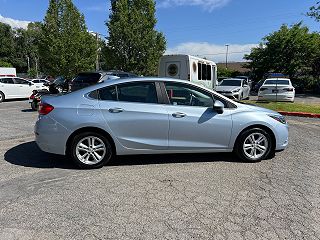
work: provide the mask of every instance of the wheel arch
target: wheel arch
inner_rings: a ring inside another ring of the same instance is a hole
[[[65,153],[67,156],[70,152],[71,143],[73,138],[77,135],[81,133],[88,132],[93,132],[101,134],[106,137],[110,141],[112,148],[112,149],[116,156],[116,154],[117,154],[115,142],[114,141],[110,134],[106,131],[100,128],[96,127],[82,127],[73,132],[68,138],[66,144]]]
[[[260,124],[256,124],[248,126],[241,131],[238,135],[235,141],[235,143],[233,147],[234,149],[237,146],[238,142],[239,139],[243,132],[244,132],[250,129],[259,128],[264,130],[270,134],[272,141],[272,150],[275,150],[276,146],[276,138],[274,133],[271,128],[270,128],[267,126]]]

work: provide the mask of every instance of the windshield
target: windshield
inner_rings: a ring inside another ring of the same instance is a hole
[[[241,81],[239,80],[223,80],[220,85],[221,86],[241,86]]]
[[[97,83],[101,77],[101,74],[97,73],[82,73],[78,74],[76,78],[72,81],[74,82],[91,83]]]
[[[264,83],[264,85],[289,85],[289,80],[266,80]]]

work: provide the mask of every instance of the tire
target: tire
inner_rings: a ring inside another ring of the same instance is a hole
[[[113,156],[113,149],[111,143],[109,139],[103,135],[95,132],[86,132],[78,134],[74,137],[71,143],[70,148],[70,154],[72,159],[76,165],[80,168],[84,169],[88,169],[101,168],[110,161]],[[96,151],[94,148],[94,146],[99,147]]]
[[[239,136],[234,147],[234,151],[238,157],[242,160],[246,162],[258,162],[262,160],[267,159],[274,155],[274,144],[270,135],[267,131],[259,128],[253,128],[243,131]],[[260,138],[260,145],[258,142]]]
[[[3,92],[0,91],[0,103],[4,101],[5,100],[5,96]]]
[[[32,110],[37,111],[38,109],[38,104],[37,104],[34,102],[32,102],[31,105]]]
[[[62,93],[63,92],[63,88],[61,86],[57,86],[56,89],[60,92],[58,93]]]

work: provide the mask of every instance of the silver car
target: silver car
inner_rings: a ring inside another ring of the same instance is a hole
[[[106,81],[62,96],[49,96],[43,98],[35,128],[36,142],[41,149],[46,152],[70,156],[80,168],[94,168],[103,166],[113,157],[117,155],[148,154],[177,153],[235,152],[240,159],[247,161],[259,161],[273,156],[275,151],[284,150],[288,143],[288,126],[283,116],[276,112],[254,106],[237,103],[213,91],[183,80],[155,78],[131,78]]]
[[[243,99],[247,99],[249,98],[250,88],[247,81],[243,79],[240,79],[232,78],[230,79],[225,79],[216,87],[216,91],[221,94],[227,97],[237,100],[241,101]]]

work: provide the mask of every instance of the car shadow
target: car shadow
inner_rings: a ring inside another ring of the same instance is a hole
[[[38,112],[34,110],[33,111],[30,107],[30,109],[24,109],[20,111],[22,112]]]
[[[26,167],[37,168],[54,168],[73,169],[77,169],[65,156],[50,154],[41,151],[34,141],[30,142],[23,143],[12,148],[7,151],[4,155],[4,160],[12,164]]]
[[[113,159],[107,166],[122,166],[141,165],[164,164],[180,163],[223,162],[237,162],[241,163],[242,162],[231,153],[217,153],[197,154],[193,154],[172,154],[150,155],[141,155],[119,156]],[[64,156],[45,153],[46,152],[41,151],[34,141],[31,142],[23,143],[12,148],[7,151],[4,156],[5,161],[15,165],[34,168],[50,168],[73,169],[77,169],[77,167],[73,164],[71,160]]]

